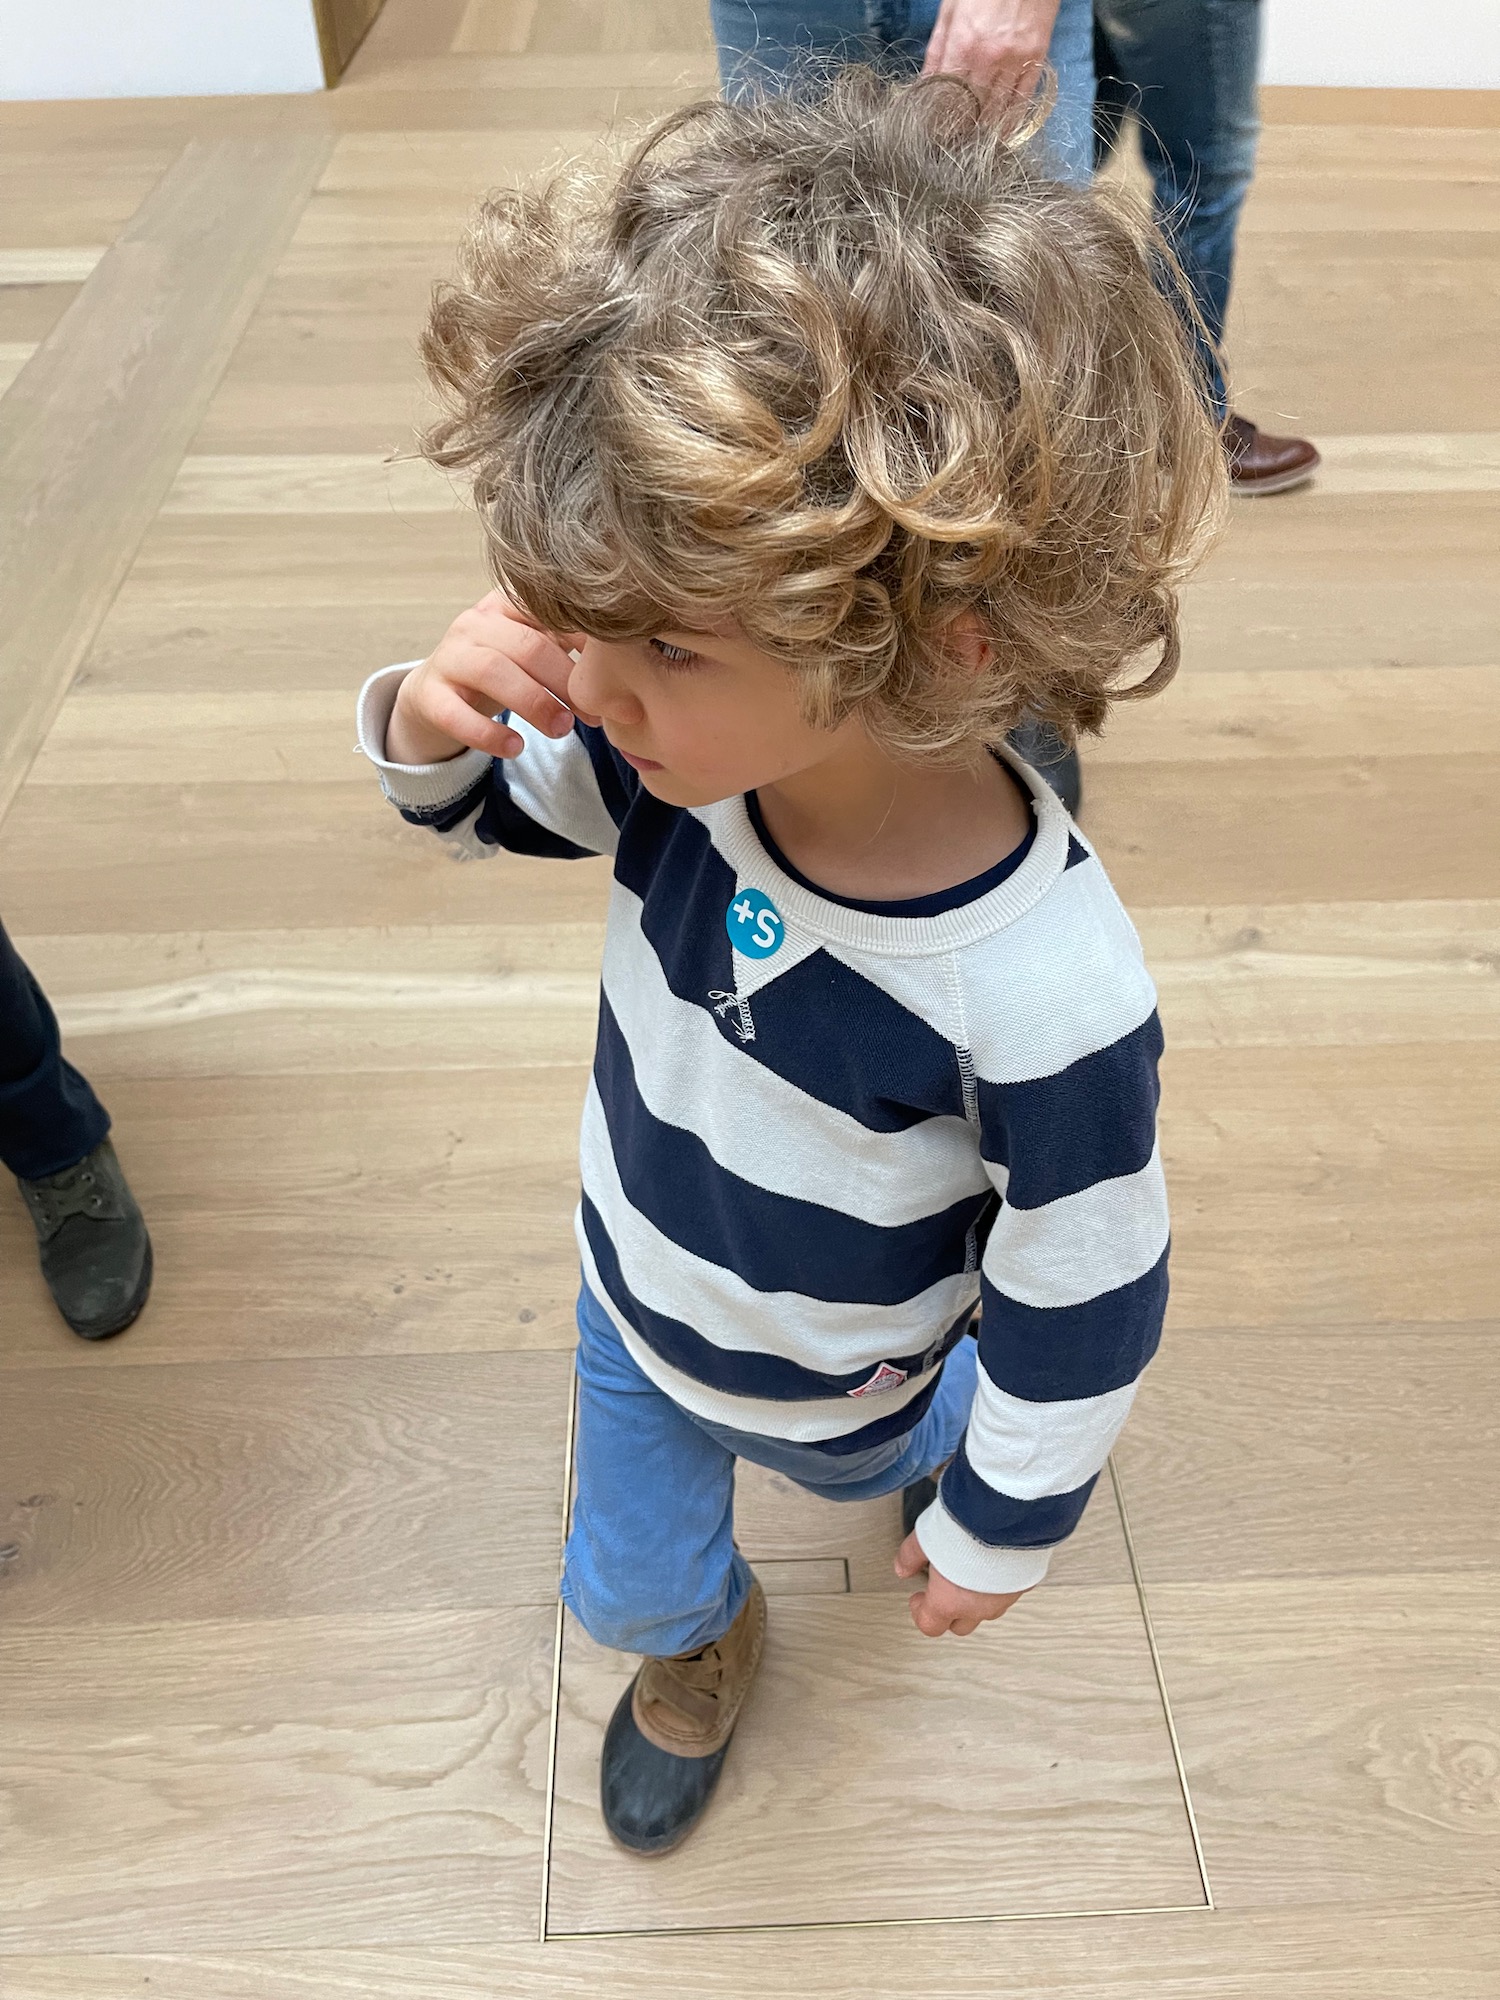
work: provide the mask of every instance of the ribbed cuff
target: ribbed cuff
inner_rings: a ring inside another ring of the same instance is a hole
[[[996,1595],[1027,1590],[1043,1580],[1050,1562],[1051,1549],[991,1547],[977,1540],[951,1516],[939,1497],[919,1518],[914,1531],[930,1565],[950,1582],[968,1590]]]
[[[425,812],[441,810],[463,798],[488,771],[491,760],[482,750],[465,749],[451,759],[420,767],[392,763],[385,756],[387,730],[402,682],[419,661],[390,666],[371,675],[362,688],[358,700],[358,747],[379,772],[385,795],[399,806]]]

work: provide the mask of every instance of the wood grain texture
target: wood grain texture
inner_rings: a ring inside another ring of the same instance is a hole
[[[675,1990],[721,2000],[901,2000],[939,1992],[966,2000],[993,2000],[999,1978],[1014,2000],[1141,2000],[1145,1994],[1173,2000],[1492,2000],[1500,1963],[1490,1897],[1471,1893],[1424,1899],[1401,1897],[1370,1905],[1306,1904],[1291,1908],[1146,1917],[863,1931],[626,1937],[464,1950],[445,1943],[423,1949],[208,1951],[193,1955],[30,1955],[7,1958],[8,2000],[115,2000],[147,1990],[155,2000],[538,2000],[655,1999]]]
[[[1490,1249],[1495,1157],[1489,1138],[1500,1082],[1490,1045],[1168,1051],[1164,1073],[1163,1148],[1174,1211],[1173,1323],[1176,1327],[1485,1320],[1500,1316],[1500,1271]]]
[[[736,1471],[735,1516],[737,1543],[762,1575],[763,1565],[840,1566],[836,1593],[849,1592],[910,1597],[912,1585],[894,1576],[893,1557],[902,1540],[900,1498],[895,1493],[872,1501],[835,1503],[810,1494],[787,1477],[743,1461]],[[1055,1552],[1045,1588],[1118,1584],[1130,1571],[1119,1515],[1106,1480],[1104,1491],[1095,1493],[1075,1534]]]
[[[547,1609],[486,1611],[12,1628],[0,1640],[0,1751],[6,1770],[8,1853],[0,1952],[45,1944],[56,1951],[189,1950],[272,1942],[282,1948],[443,1939],[487,1945],[534,1935],[553,1618]],[[5,1958],[0,1955],[0,1982],[13,1994]]]
[[[491,1082],[463,1073],[110,1084],[117,1147],[149,1217],[158,1259],[152,1301],[128,1341],[88,1349],[69,1336],[41,1286],[26,1212],[12,1188],[0,1192],[0,1366],[112,1371],[153,1362],[571,1348],[579,1266],[571,1222],[578,1192],[577,1134],[586,1070],[519,1070]]]
[[[710,1814],[670,1868],[653,1868],[611,1846],[598,1815],[596,1770],[601,1733],[633,1664],[596,1646],[570,1621],[565,1639],[549,1913],[551,1932],[670,1929],[696,1925],[806,1922],[1198,1903],[1202,1894],[1133,1590],[1103,1586],[1031,1595],[973,1646],[937,1646],[917,1633],[901,1598],[872,1595],[779,1600],[772,1606],[766,1652]]]
[[[1324,496],[1346,492],[1493,491],[1500,487],[1500,432],[1461,432],[1322,437],[1319,442],[1324,461],[1313,490]]]
[[[0,339],[13,344],[36,345],[48,334],[77,296],[78,284],[38,284],[0,286]]]
[[[10,387],[36,349],[37,343],[14,341],[0,341],[0,394]]]
[[[66,250],[73,245],[104,245],[113,240],[173,160],[176,149],[169,145],[135,145],[123,147],[7,144],[0,132],[0,212],[6,249]]]
[[[0,286],[27,286],[57,283],[81,283],[89,278],[105,253],[106,245],[99,242],[76,246],[42,245],[34,247],[16,247],[0,246]]]
[[[1229,535],[1184,593],[1184,670],[1229,667],[1245,670],[1494,665],[1500,586],[1492,551],[1500,528],[1500,496],[1488,494],[1348,495],[1313,500],[1311,493],[1278,496],[1278,506],[1234,505]]]
[[[1116,1455],[1127,1479],[1133,1528],[1154,1590],[1163,1584],[1351,1574],[1486,1571],[1493,1569],[1500,1482],[1500,1320],[1468,1328],[1450,1324],[1174,1331],[1153,1366]]]
[[[356,1372],[335,1361],[253,1361],[66,1371],[65,1383],[44,1369],[10,1376],[3,1415],[5,1493],[1,1577],[7,1625],[125,1625],[189,1620],[548,1605],[554,1595],[561,1544],[558,1462],[566,1423],[569,1362],[559,1354],[368,1357]]]
[[[242,783],[104,788],[41,786],[24,793],[0,837],[0,866],[16,886],[8,892],[6,922],[17,930],[91,930],[109,907],[119,928],[189,927],[212,907],[229,928],[339,924],[356,911],[375,909],[395,923],[488,921],[501,909],[517,921],[580,921],[602,916],[608,885],[607,864],[591,859],[565,864],[513,856],[458,866],[431,835],[410,827],[359,787],[285,784],[270,788]]]
[[[1226,339],[1236,403],[1271,429],[1306,427],[1318,433],[1492,430],[1496,397],[1484,339],[1500,299],[1500,247],[1490,235],[1411,230],[1305,234],[1287,229],[1246,235],[1239,246]]]
[[[459,55],[420,56],[394,60],[376,70],[358,69],[345,78],[346,89],[352,93],[395,93],[473,89],[525,93],[544,90],[670,89],[681,99],[717,92],[717,70],[708,46],[674,49],[469,56]],[[400,121],[386,110],[380,122],[387,126]],[[573,122],[564,117],[545,121],[559,125]]]
[[[66,339],[52,339],[0,405],[0,477],[9,501],[0,532],[0,813],[10,803],[117,588],[325,153],[323,141],[274,143],[227,140],[190,145],[156,186],[68,311]]]
[[[1359,759],[1330,756],[1268,763],[1218,761],[1207,785],[1192,763],[1106,764],[1090,777],[1083,821],[1122,896],[1131,904],[1313,900],[1487,898],[1500,891],[1500,844],[1493,839],[1493,803],[1500,786],[1500,758],[1468,754],[1456,747],[1449,755]]]
[[[1401,1574],[1397,1551],[1384,1576],[1201,1582],[1153,1588],[1152,1604],[1203,1834],[1221,1897],[1237,1909],[1335,1900],[1372,1906],[1387,1897],[1493,1893],[1500,1884],[1500,1687],[1493,1669],[1500,1619],[1500,1578],[1494,1571],[1453,1576]]]

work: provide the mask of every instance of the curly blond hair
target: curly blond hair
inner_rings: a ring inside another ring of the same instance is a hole
[[[485,201],[462,247],[457,281],[437,288],[422,353],[446,409],[423,443],[435,464],[468,473],[497,582],[547,627],[616,639],[711,628],[726,618],[798,676],[808,719],[831,726],[853,712],[894,755],[947,758],[999,739],[1029,710],[1071,737],[1101,727],[1112,699],[1154,693],[1178,664],[1177,590],[1221,504],[1224,463],[1193,354],[1192,308],[1161,238],[1127,200],[1044,181],[1027,164],[1023,140],[984,121],[975,95],[951,77],[895,83],[852,67],[814,95],[694,103],[661,121],[608,182],[583,164]],[[967,612],[993,644],[985,667],[963,666],[946,628]],[[1158,648],[1154,670],[1127,683],[1133,661]]]

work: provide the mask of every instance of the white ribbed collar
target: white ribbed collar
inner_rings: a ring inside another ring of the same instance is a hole
[[[1071,824],[1067,811],[1043,778],[1006,746],[999,752],[1029,790],[1036,808],[1037,826],[1032,846],[1020,866],[997,886],[975,900],[932,917],[892,917],[851,909],[813,893],[784,872],[757,837],[742,794],[694,811],[743,885],[757,887],[770,897],[788,922],[821,939],[881,955],[909,957],[932,955],[968,945],[1011,924],[1034,907],[1065,869]]]

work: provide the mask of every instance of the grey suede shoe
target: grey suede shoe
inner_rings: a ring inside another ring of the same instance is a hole
[[[135,1320],[146,1302],[152,1279],[152,1249],[145,1223],[108,1138],[79,1163],[52,1176],[17,1180],[37,1232],[42,1274],[62,1315],[74,1332],[88,1340],[102,1339],[121,1332]]]

